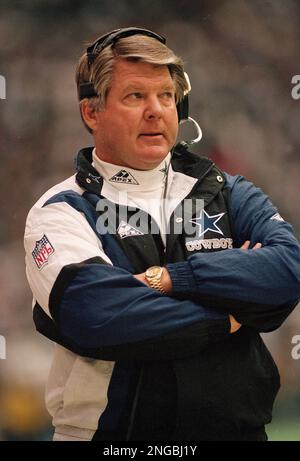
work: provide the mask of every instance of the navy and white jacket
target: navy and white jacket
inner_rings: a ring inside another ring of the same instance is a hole
[[[52,415],[57,437],[67,440],[265,440],[264,424],[270,422],[273,402],[279,387],[279,375],[275,364],[259,334],[279,327],[296,305],[300,297],[300,248],[290,225],[283,220],[266,195],[260,190],[240,176],[233,177],[220,171],[209,159],[192,154],[179,146],[173,153],[171,163],[159,170],[164,177],[164,200],[162,219],[154,219],[146,210],[133,208],[134,200],[124,203],[114,188],[119,183],[130,193],[130,186],[138,184],[135,170],[117,166],[114,176],[105,179],[92,164],[92,147],[81,150],[77,157],[75,175],[52,188],[42,196],[29,212],[25,230],[26,272],[34,299],[33,315],[37,330],[57,343],[47,387],[47,407]],[[172,278],[173,291],[171,296],[165,296],[139,282],[133,275],[144,271],[152,265],[166,265]],[[229,314],[233,315],[243,326],[236,334],[230,334]],[[239,248],[247,240],[264,245],[260,250],[243,250]]]

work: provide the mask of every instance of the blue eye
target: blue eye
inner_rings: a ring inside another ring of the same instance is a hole
[[[173,100],[174,98],[175,97],[173,92],[165,91],[167,92],[162,93],[162,97],[168,100]]]
[[[142,94],[138,92],[134,92],[136,93],[132,93],[127,96],[128,97],[132,99],[140,99],[142,98]]]

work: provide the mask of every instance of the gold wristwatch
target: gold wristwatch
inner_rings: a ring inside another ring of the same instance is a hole
[[[163,267],[157,266],[152,266],[146,270],[145,275],[146,278],[150,286],[151,287],[157,290],[163,294],[167,294],[163,287],[161,281],[162,276],[163,272]]]

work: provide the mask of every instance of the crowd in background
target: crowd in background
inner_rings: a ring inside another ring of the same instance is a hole
[[[300,2],[295,0],[209,0],[194,2],[183,0],[145,1],[127,0],[43,0],[7,1],[0,2],[0,74],[6,78],[6,100],[0,100],[0,211],[0,334],[6,338],[6,360],[0,360],[0,439],[49,439],[49,420],[44,409],[43,394],[53,346],[34,331],[31,314],[31,296],[25,277],[23,235],[26,216],[30,208],[43,192],[52,185],[73,174],[73,159],[79,148],[92,144],[92,139],[84,128],[80,119],[74,79],[75,64],[88,43],[109,30],[132,25],[149,28],[167,37],[167,44],[183,57],[192,85],[190,112],[203,129],[203,139],[194,151],[212,158],[221,168],[230,173],[244,175],[264,190],[278,207],[282,216],[293,224],[296,234],[300,239],[300,101],[292,98],[292,77],[300,72]],[[300,311],[298,307],[279,331],[264,336],[280,369],[282,386],[278,401],[278,418],[288,418],[295,421],[300,441],[300,404],[300,361],[292,360],[292,336],[300,334]],[[179,135],[187,135],[183,126]]]

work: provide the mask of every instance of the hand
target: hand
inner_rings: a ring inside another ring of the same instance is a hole
[[[145,272],[143,273],[137,274],[133,274],[134,277],[138,280],[145,284],[145,285],[149,286],[149,285],[145,276]]]
[[[163,270],[163,274],[161,280],[162,285],[168,295],[172,290],[172,282],[169,274],[166,268],[164,266]],[[239,330],[242,325],[236,321],[236,319],[230,314],[229,313],[230,325],[231,325],[230,332],[231,334],[234,333]],[[144,273],[139,273],[141,274],[134,274],[134,277],[146,285],[150,287]],[[247,249],[246,246],[249,246],[250,242],[246,241],[244,245],[246,247],[242,249]]]
[[[161,279],[161,283],[166,293],[166,294],[170,294],[172,290],[172,281],[168,271],[165,267],[163,267],[163,271]],[[149,287],[151,287],[150,286],[145,276],[145,272],[143,273],[137,274],[133,274],[133,275],[136,279],[140,281]]]

